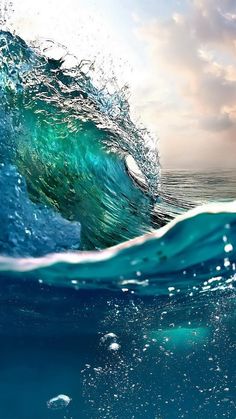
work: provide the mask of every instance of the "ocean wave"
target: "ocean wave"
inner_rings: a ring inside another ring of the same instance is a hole
[[[155,142],[146,130],[137,128],[130,118],[128,100],[123,90],[118,90],[114,79],[112,93],[106,84],[99,88],[93,80],[95,70],[91,62],[85,60],[70,67],[66,65],[68,53],[64,47],[47,41],[46,46],[28,45],[18,36],[2,31],[0,35],[1,58],[0,87],[1,102],[0,109],[1,192],[6,196],[1,208],[2,220],[0,268],[1,275],[14,275],[20,278],[79,289],[107,289],[111,290],[134,289],[143,294],[172,294],[201,287],[203,282],[206,290],[215,286],[232,286],[235,268],[235,234],[236,202],[203,206],[178,217],[160,229],[175,213],[181,212],[192,205],[175,202],[175,195],[160,198],[160,164]],[[126,166],[131,157],[135,163],[134,169]]]
[[[65,63],[68,55],[65,49],[55,44],[45,47],[30,46],[17,36],[3,30],[0,34],[1,57],[0,86],[1,103],[0,108],[1,119],[0,126],[1,137],[0,148],[0,162],[13,165],[26,182],[29,199],[35,203],[45,205],[60,213],[64,219],[81,222],[81,249],[101,249],[132,238],[163,224],[162,216],[152,215],[156,198],[159,193],[160,173],[159,158],[155,142],[146,129],[137,128],[130,118],[128,101],[124,89],[118,89],[114,79],[109,89],[107,84],[98,86],[93,81],[96,70],[90,62],[84,60],[68,69]],[[131,156],[138,166],[145,180],[145,191],[136,184],[127,173],[126,156]]]
[[[134,289],[142,295],[165,295],[187,292],[201,292],[223,287],[232,287],[235,281],[236,215],[236,201],[228,203],[210,204],[196,208],[177,218],[155,232],[141,236],[118,245],[101,251],[55,253],[39,258],[15,258],[4,256],[0,256],[0,270],[2,275],[9,273],[28,280],[40,281],[46,284],[83,289],[107,289],[111,290]]]

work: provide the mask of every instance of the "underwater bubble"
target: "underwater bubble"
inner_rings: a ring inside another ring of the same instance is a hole
[[[229,243],[225,245],[224,249],[226,253],[228,253],[232,251],[233,249],[233,247],[231,243]]]
[[[110,351],[118,351],[120,349],[120,345],[116,342],[114,342],[110,344],[108,348]]]
[[[72,400],[69,396],[62,394],[59,395],[47,401],[47,406],[49,409],[56,410],[62,409],[68,406],[71,400]]]
[[[111,332],[106,334],[101,338],[102,343],[103,342],[104,342],[108,339],[116,339],[117,337],[117,335],[115,333]]]
[[[101,338],[101,342],[103,343],[107,343],[109,344],[108,349],[110,351],[116,351],[120,349],[120,344],[117,343],[117,339],[118,339],[116,334],[112,332],[106,334]]]

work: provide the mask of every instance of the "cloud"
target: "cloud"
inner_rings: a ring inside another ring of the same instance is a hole
[[[224,114],[224,115],[217,116],[203,117],[200,122],[201,122],[201,126],[206,130],[217,132],[222,131],[228,130],[230,128],[234,125],[234,123],[230,118],[228,114]]]
[[[217,44],[217,45],[222,44],[223,48],[228,47],[234,49],[235,45],[234,44],[236,36],[236,18],[235,11],[236,13],[235,2],[224,0],[198,0],[193,2],[193,12],[191,18],[191,23],[196,31],[196,35],[199,41],[208,43],[209,42]]]
[[[224,150],[226,140],[233,142],[236,151],[236,88],[236,5],[235,1],[225,0],[196,0],[188,3],[185,13],[173,13],[171,17],[165,21],[157,19],[139,24],[136,34],[146,45],[149,55],[150,64],[153,70],[152,77],[146,80],[148,87],[147,92],[153,90],[158,97],[156,106],[152,95],[149,110],[147,104],[145,108],[145,117],[147,122],[160,129],[164,134],[165,138],[161,138],[161,141],[171,141],[172,148],[169,152],[169,163],[176,162],[176,152],[180,156],[179,147],[183,147],[189,151],[192,143],[204,138],[204,144],[200,141],[202,149],[195,150],[198,155],[194,157],[200,162],[205,149],[209,149],[208,141],[213,152],[209,158],[214,159],[216,150]],[[157,84],[172,92],[172,103],[169,103],[169,114],[166,106],[166,113],[160,113],[160,108],[165,109],[166,97],[158,94]],[[188,135],[183,134],[188,126]],[[183,137],[178,136],[177,132],[181,133]],[[150,94],[146,98],[148,103]],[[174,141],[169,138],[175,138],[175,148]],[[162,108],[159,104],[163,101]],[[183,159],[181,156],[180,164]]]

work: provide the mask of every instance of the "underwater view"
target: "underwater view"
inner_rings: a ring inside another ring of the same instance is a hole
[[[0,35],[0,321],[0,419],[236,419],[236,169],[161,169],[157,140],[147,129],[132,120],[127,88],[119,88],[116,79],[97,81],[96,65],[90,60],[76,60],[66,47],[51,40],[40,42],[26,41],[7,25],[2,17]]]

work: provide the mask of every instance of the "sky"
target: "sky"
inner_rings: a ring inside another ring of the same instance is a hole
[[[236,145],[236,0],[70,0],[58,2],[58,0],[12,0],[14,11],[11,20],[18,33],[25,39],[50,38],[66,45],[70,51],[80,58],[97,58],[107,74],[115,74],[121,84],[128,83],[130,90],[130,102],[133,117],[144,124],[158,139],[161,161],[163,168],[184,169],[219,169],[235,167]]]

